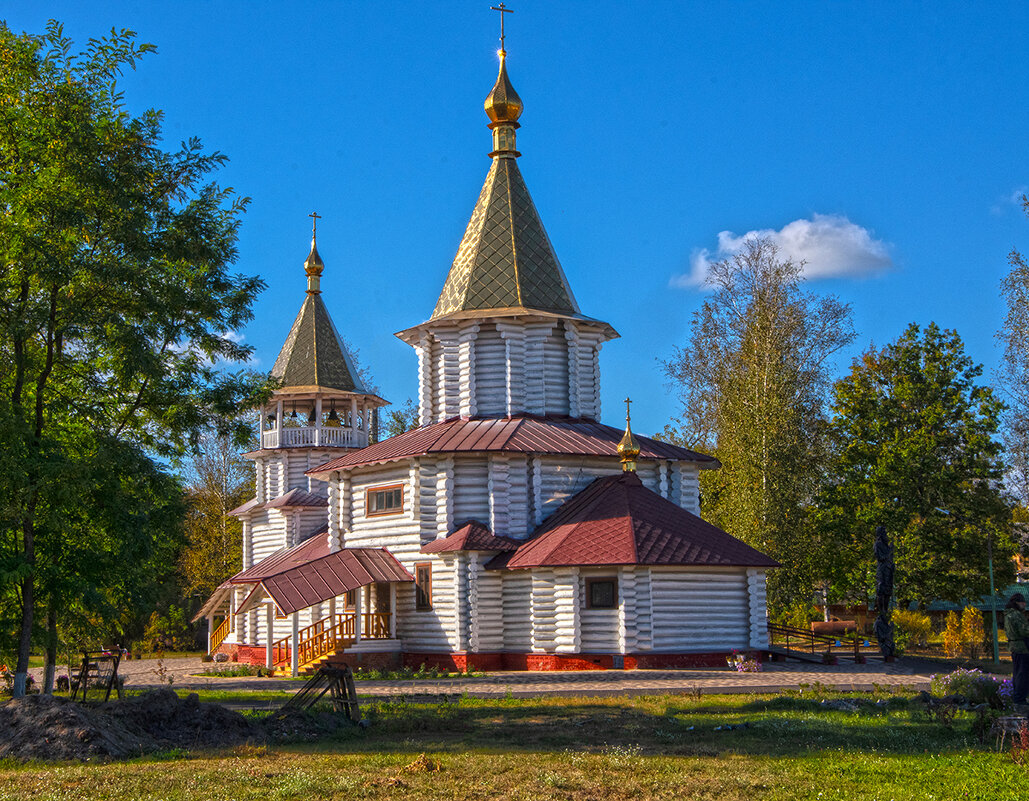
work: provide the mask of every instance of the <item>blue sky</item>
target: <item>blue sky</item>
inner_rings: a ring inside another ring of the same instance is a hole
[[[583,312],[611,323],[623,335],[602,350],[604,420],[619,425],[624,395],[633,396],[634,425],[642,434],[660,430],[677,409],[658,367],[687,336],[691,314],[704,297],[693,281],[706,260],[720,257],[749,231],[771,231],[789,252],[809,258],[809,289],[852,303],[858,339],[837,365],[840,371],[873,341],[885,345],[913,321],[957,328],[974,359],[993,369],[999,355],[993,337],[1004,311],[997,291],[1012,247],[1029,251],[1029,224],[1015,198],[1029,186],[1029,91],[1024,61],[1029,48],[1029,5],[1022,3],[723,3],[512,0],[507,28],[510,78],[526,105],[519,134],[520,166]],[[499,23],[488,2],[176,3],[8,2],[2,12],[10,28],[40,33],[51,16],[78,42],[127,26],[159,49],[123,81],[130,109],[162,108],[168,147],[194,135],[232,160],[217,178],[253,199],[240,238],[239,270],[261,275],[269,287],[255,303],[256,321],[243,333],[262,369],[269,369],[302,300],[311,211],[318,211],[324,297],[341,332],[356,347],[385,397],[399,404],[416,393],[415,353],[391,335],[430,316],[489,165],[490,136],[481,104],[495,78]]]

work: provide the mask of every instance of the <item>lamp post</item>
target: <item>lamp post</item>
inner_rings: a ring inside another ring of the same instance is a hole
[[[987,533],[988,559],[988,568],[990,587],[990,599],[993,661],[995,665],[999,665],[1000,661],[999,652],[998,630],[995,586],[992,544],[992,532],[988,528]],[[951,511],[935,506],[935,510],[950,517]]]

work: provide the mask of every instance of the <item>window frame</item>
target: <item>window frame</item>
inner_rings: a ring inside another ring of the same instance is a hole
[[[415,585],[415,611],[421,612],[426,611],[430,611],[433,609],[432,598],[432,562],[419,562],[414,565]],[[423,584],[421,580],[420,574],[424,571],[426,580]]]
[[[404,514],[405,508],[405,483],[395,483],[392,484],[373,486],[366,488],[365,493],[365,517],[379,517]],[[381,492],[390,492],[400,490],[400,507],[381,511],[371,511],[371,501],[373,494]]]
[[[618,580],[617,576],[598,576],[585,578],[585,608],[591,610],[611,610],[618,609],[619,605]],[[609,605],[596,605],[593,600],[592,589],[596,584],[608,584],[612,585],[612,603]]]

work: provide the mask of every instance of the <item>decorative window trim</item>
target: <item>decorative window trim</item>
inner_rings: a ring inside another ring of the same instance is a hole
[[[603,610],[617,609],[619,605],[618,584],[618,580],[616,576],[605,577],[590,577],[585,579],[585,609],[605,609]],[[612,587],[612,603],[599,605],[594,603],[593,592],[593,587],[599,584],[610,584]]]
[[[415,611],[432,611],[432,562],[421,562],[414,565],[415,585]]]
[[[403,514],[405,510],[404,507],[404,489],[405,485],[402,483],[394,483],[396,484],[383,485],[368,487],[365,492],[365,517],[378,517]],[[396,491],[400,490],[400,504],[399,508],[392,508],[382,511],[371,511],[371,502],[372,498],[375,493]]]

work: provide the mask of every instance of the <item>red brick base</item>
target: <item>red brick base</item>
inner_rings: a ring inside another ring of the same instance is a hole
[[[622,655],[612,654],[559,654],[498,652],[482,653],[455,652],[449,653],[374,652],[364,653],[348,652],[333,660],[354,667],[385,669],[398,668],[402,665],[414,669],[422,666],[459,672],[476,671],[489,672],[506,671],[578,671],[624,669],[667,669],[709,667],[725,667],[728,652],[675,654],[643,653]],[[266,647],[242,644],[224,644],[216,651],[229,654],[230,661],[261,666],[265,665]],[[746,652],[746,656],[762,661],[764,652]]]
[[[264,666],[266,663],[266,650],[265,646],[259,646],[243,644],[234,644],[223,643],[212,653],[224,653],[228,655],[230,661],[258,666]]]
[[[530,671],[577,671],[623,669],[658,669],[704,667],[725,667],[728,652],[711,653],[669,654],[644,653],[623,655],[611,654],[476,653],[459,652],[449,653],[415,653],[405,652],[402,656],[403,666],[417,669],[422,666],[465,672],[471,670],[490,672],[507,670]],[[762,653],[755,651],[745,654],[760,661]],[[614,667],[620,661],[619,668]]]

